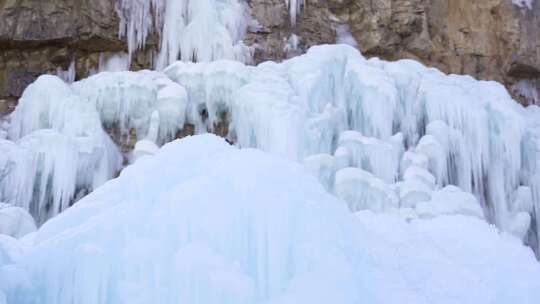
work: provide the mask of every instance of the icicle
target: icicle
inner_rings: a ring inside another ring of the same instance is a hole
[[[297,17],[302,7],[306,5],[305,0],[285,0],[285,3],[287,7],[288,7],[292,25],[296,25],[296,23]]]
[[[62,68],[58,67],[57,70],[56,75],[66,82],[68,83],[72,83],[74,82],[76,77],[75,62],[73,59],[67,70],[63,70]]]
[[[527,104],[532,105],[540,105],[540,99],[539,90],[534,80],[520,80],[512,86],[513,92],[519,96],[523,97],[527,103]]]
[[[329,191],[331,191],[333,185],[333,180],[336,169],[335,161],[333,156],[328,154],[319,154],[308,157],[304,159],[303,163],[307,170],[318,179],[325,188]]]
[[[130,69],[130,59],[129,54],[122,52],[107,54],[101,53],[99,59],[98,72],[104,72],[106,71],[111,72],[115,72],[126,71]]]
[[[251,62],[251,49],[245,46],[242,41],[247,29],[248,17],[245,4],[237,0],[222,1],[214,0],[199,0],[195,1],[181,0],[117,0],[117,11],[120,18],[119,37],[126,37],[128,42],[129,63],[134,52],[145,47],[148,36],[153,33],[158,35],[161,40],[159,51],[154,65],[158,70],[162,70],[167,66],[179,59],[186,61],[211,61],[219,59],[233,59],[247,62]]]
[[[390,211],[416,217],[419,205],[428,214],[461,213],[462,207],[435,199],[436,195],[468,199],[461,192],[473,193],[484,210],[485,217],[500,228],[521,237],[526,233],[526,243],[538,247],[538,231],[525,231],[538,226],[540,193],[540,131],[538,106],[525,109],[513,101],[503,86],[493,82],[478,81],[468,76],[447,75],[410,60],[388,62],[378,59],[367,60],[355,49],[346,45],[313,47],[306,54],[280,63],[268,62],[255,66],[227,60],[200,63],[176,62],[160,73],[151,71],[102,73],[69,86],[56,77],[44,76],[28,87],[12,117],[8,138],[18,140],[40,129],[52,129],[76,143],[80,166],[90,173],[99,167],[99,175],[78,177],[76,189],[104,180],[115,163],[115,148],[104,133],[101,125],[120,128],[122,134],[134,134],[139,139],[152,133],[152,144],[160,145],[176,137],[176,133],[186,124],[192,124],[197,134],[213,131],[220,125],[229,141],[243,148],[253,147],[304,163],[329,189],[341,185],[335,192],[345,197],[356,207]],[[185,14],[178,23],[195,30],[198,25],[219,23],[233,42],[243,35],[235,13],[241,12],[233,0],[215,8],[211,0],[190,3],[174,2]],[[11,186],[18,193],[26,193],[22,181],[36,176],[21,173],[33,170],[19,166],[18,177],[11,176],[1,190],[4,197],[12,194]],[[23,163],[33,152],[18,153],[21,147],[5,144],[2,149],[11,156],[0,161],[0,167]],[[530,209],[523,195],[517,200],[514,193],[521,187],[529,187],[534,207]],[[163,64],[185,54],[171,43]],[[190,50],[199,49],[204,41],[192,35]],[[371,207],[365,200],[370,194],[378,201]],[[100,155],[108,155],[108,165],[98,161]],[[20,195],[18,202],[30,202],[31,198]],[[365,193],[358,193],[352,188],[359,184]],[[199,55],[214,57],[206,48]],[[60,193],[72,193],[67,184]],[[342,173],[351,166],[357,167],[348,174]],[[476,207],[464,208],[477,215]],[[230,51],[218,48],[222,55]],[[459,191],[447,185],[459,186]],[[336,171],[342,172],[338,181]],[[209,33],[220,29],[206,29]]]
[[[126,37],[128,46],[129,59],[130,63],[133,55],[136,50],[145,48],[147,37],[152,33],[160,33],[161,29],[161,17],[164,7],[163,0],[116,0],[116,9],[120,20],[119,29],[119,37]]]
[[[75,94],[71,88],[57,77],[45,75],[40,77],[26,89],[13,115],[9,130],[10,138],[17,141],[16,147],[13,143],[0,143],[7,151],[7,163],[10,167],[2,192],[7,201],[16,206],[20,206],[31,212],[40,224],[68,207],[72,203],[77,189],[93,189],[113,177],[120,168],[120,156],[118,150],[102,128],[98,113],[92,105],[84,102]]]
[[[133,162],[145,155],[152,155],[156,153],[160,149],[156,143],[158,139],[160,120],[159,111],[154,111],[151,116],[150,121],[150,125],[148,129],[148,133],[145,138],[141,140],[136,142],[133,152],[133,157],[132,162]]]

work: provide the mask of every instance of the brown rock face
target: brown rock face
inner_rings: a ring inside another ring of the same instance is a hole
[[[8,99],[19,97],[23,89],[40,74],[56,71],[58,68],[67,70],[74,59],[89,60],[99,52],[123,50],[123,44],[117,38],[118,21],[112,1],[104,0],[93,1],[73,0],[0,0],[0,98]]]
[[[317,0],[309,1],[309,5],[303,8],[301,13],[298,17],[295,24],[292,24],[287,7],[284,0],[252,0],[248,2],[251,12],[252,17],[256,20],[259,25],[259,29],[252,29],[252,32],[248,33],[245,41],[251,45],[255,45],[255,56],[254,60],[256,63],[268,60],[280,60],[292,57],[300,54],[313,45],[335,43],[336,39],[336,34],[334,28],[335,18],[328,8],[331,1],[321,0]],[[291,48],[292,41],[290,37],[295,34],[298,38],[298,48]]]
[[[22,93],[25,87],[41,74],[48,73],[56,73],[59,69],[68,70],[72,62],[74,63],[76,78],[86,77],[88,72],[97,68],[100,56],[105,56],[111,52],[123,51],[127,48],[125,42],[118,38],[118,27],[119,21],[116,13],[114,0],[0,0],[0,114],[8,112],[13,108],[14,102]]]
[[[392,60],[411,57],[449,73],[470,74],[478,78],[502,81],[510,89],[513,84],[523,80],[538,90],[540,83],[540,0],[534,0],[531,9],[513,5],[511,0],[318,0],[308,1],[293,25],[284,0],[246,0],[253,18],[259,25],[252,28],[245,38],[246,43],[255,46],[254,61],[280,60],[300,54],[312,45],[336,42],[338,26],[347,25],[362,52],[368,56],[377,56]],[[58,69],[67,70],[74,61],[76,78],[82,78],[97,67],[101,55],[127,50],[126,42],[118,38],[118,18],[115,7],[115,0],[0,0],[0,113],[9,112],[26,86],[39,75],[45,73],[55,73]],[[145,51],[135,54],[132,69],[146,68],[150,66],[152,52],[156,49],[156,37],[150,37]],[[531,101],[520,97],[519,89],[514,95],[524,103]]]
[[[350,5],[340,17],[348,22],[353,35],[356,39],[361,50],[368,56],[379,56],[386,59],[414,58],[449,73],[469,74],[482,79],[497,80],[510,86],[521,79],[538,79],[540,75],[540,2],[534,1],[531,9],[514,5],[511,0],[484,0],[480,1],[458,0],[374,0],[370,1],[352,0]]]

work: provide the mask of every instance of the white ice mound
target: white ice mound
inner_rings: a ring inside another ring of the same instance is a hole
[[[430,201],[421,202],[416,205],[416,212],[422,217],[432,217],[444,214],[457,214],[473,216],[483,219],[484,215],[481,207],[477,199],[472,194],[463,191],[457,187],[449,185],[442,189],[433,192],[432,197]]]
[[[49,221],[38,231],[21,257],[0,263],[0,291],[5,293],[8,303],[28,304],[101,303],[302,303],[502,303],[536,303],[540,295],[540,268],[531,251],[514,238],[499,234],[496,229],[472,217],[442,216],[432,220],[413,221],[409,224],[394,216],[365,213],[355,216],[348,211],[344,204],[329,194],[301,165],[255,150],[239,150],[210,134],[183,139],[164,146],[156,155],[142,158],[124,170],[120,177],[104,185],[63,213]],[[0,257],[3,249],[0,238]]]
[[[22,237],[27,234],[33,232],[37,229],[35,221],[32,217],[27,211],[22,208],[6,204],[0,203],[0,235],[7,235],[16,238]]]

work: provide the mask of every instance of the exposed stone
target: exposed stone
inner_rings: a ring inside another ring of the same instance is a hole
[[[478,78],[501,81],[510,88],[514,83],[526,79],[531,83],[540,83],[540,1],[534,0],[531,9],[514,6],[511,0],[484,0],[480,1],[460,0],[445,1],[435,0],[309,0],[293,26],[284,0],[247,0],[253,17],[260,25],[252,28],[245,38],[245,42],[255,46],[254,61],[281,60],[300,54],[312,45],[336,42],[336,26],[346,24],[364,54],[391,60],[406,58],[416,59],[449,73],[470,74]],[[118,37],[118,19],[115,8],[115,0],[0,0],[0,99],[11,100],[18,98],[25,87],[39,75],[45,73],[56,73],[57,69],[67,70],[71,63],[75,62],[76,79],[82,78],[98,68],[100,55],[127,50],[126,42]],[[159,39],[155,37],[149,37],[145,49],[134,54],[131,68],[136,70],[150,67]],[[5,113],[9,107],[2,106],[0,113]]]
[[[428,65],[435,66],[448,73],[470,74],[478,78],[501,81],[509,86],[521,79],[540,77],[540,3],[534,0],[532,9],[522,8],[512,4],[512,0],[486,0],[480,1],[458,0],[447,1],[431,0],[375,0],[369,1],[353,0],[346,18],[353,35],[356,39],[361,50],[368,56],[377,56],[392,60],[403,58],[417,59]]]
[[[302,53],[310,47],[317,44],[332,43],[336,42],[336,34],[333,26],[332,15],[329,10],[329,2],[324,0],[317,0],[309,1],[309,5],[303,8],[302,12],[298,17],[294,26],[292,23],[284,0],[252,0],[248,1],[251,11],[251,15],[258,23],[260,27],[247,34],[245,41],[251,45],[255,45],[255,56],[254,61],[257,63],[268,60],[281,60],[295,56]],[[298,38],[298,46],[296,49],[288,47],[289,40],[294,33]]]
[[[100,54],[106,52],[116,52],[126,50],[126,43],[118,38],[118,27],[119,21],[116,13],[114,0],[0,0],[0,99],[11,99],[19,97],[26,86],[33,81],[40,75],[46,73],[56,73],[58,69],[67,70],[72,62],[75,62],[77,79],[88,76],[89,72],[97,70]],[[143,66],[149,67],[149,60],[143,55],[143,60],[148,61],[141,64],[139,56],[134,62],[134,69],[139,69]],[[149,43],[155,43],[155,39],[149,39]],[[150,53],[153,47],[148,47]]]

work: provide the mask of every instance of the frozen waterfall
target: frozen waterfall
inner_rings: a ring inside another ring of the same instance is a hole
[[[136,51],[145,47],[146,41],[150,35],[157,35],[161,40],[154,65],[159,71],[179,59],[186,61],[211,61],[219,59],[231,59],[249,63],[251,59],[251,48],[245,45],[242,40],[248,27],[248,21],[247,4],[242,0],[117,0],[117,12],[120,18],[120,37],[126,37],[130,58]]]
[[[153,145],[161,145],[190,130],[195,134],[220,131],[230,142],[242,148],[256,148],[304,163],[329,191],[345,199],[352,211],[365,210],[405,214],[409,217],[421,217],[427,213],[465,213],[482,217],[522,239],[533,247],[538,246],[537,220],[540,210],[540,109],[535,106],[524,108],[511,99],[504,87],[496,82],[478,81],[468,76],[448,75],[410,60],[388,62],[377,59],[366,59],[354,48],[343,44],[312,47],[306,54],[280,63],[266,62],[254,67],[227,60],[197,63],[177,61],[162,72],[104,72],[70,85],[53,76],[42,76],[26,90],[11,118],[8,132],[10,141],[4,140],[1,145],[4,171],[8,172],[0,188],[3,200],[28,210],[41,222],[68,207],[80,192],[84,194],[114,176],[120,168],[120,152],[109,135],[124,149],[140,139],[135,154],[154,154]],[[441,206],[441,197],[457,197],[461,202]],[[133,159],[124,151],[124,159]]]

